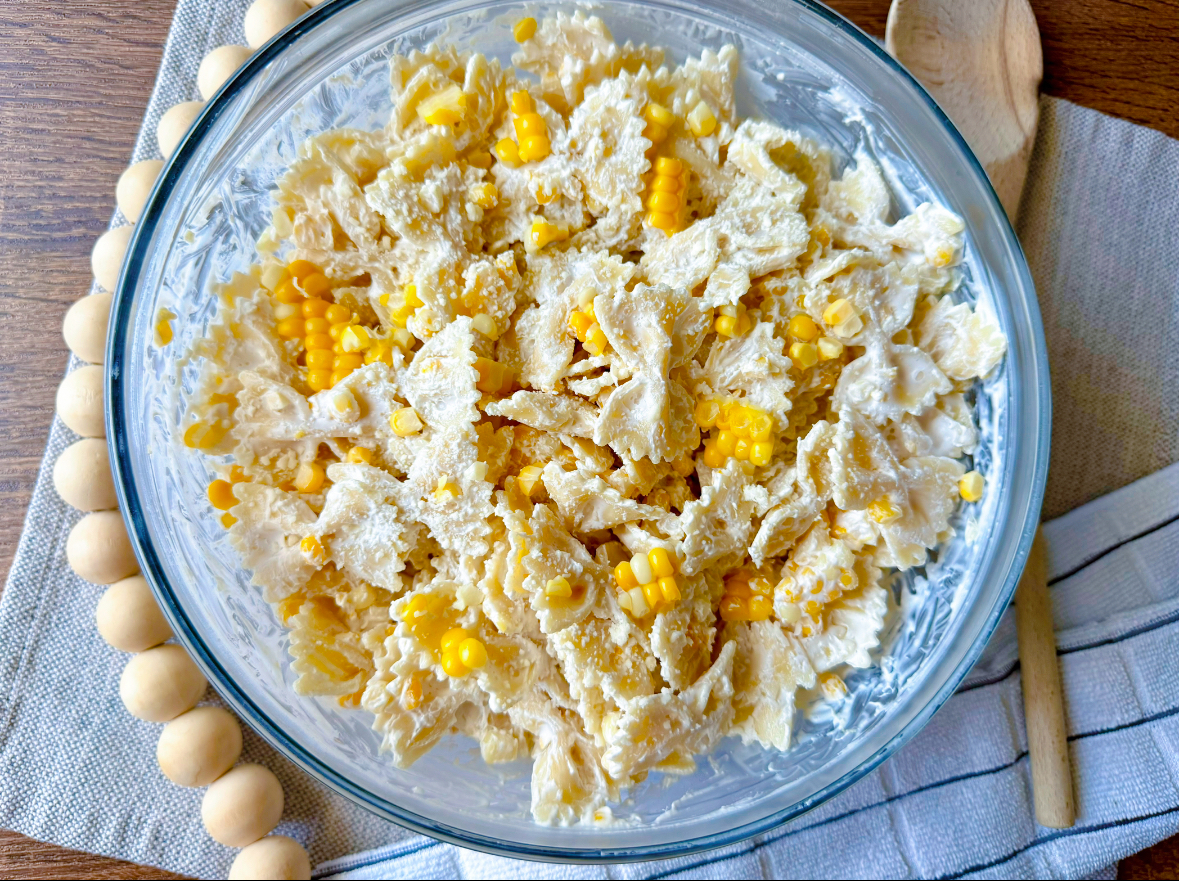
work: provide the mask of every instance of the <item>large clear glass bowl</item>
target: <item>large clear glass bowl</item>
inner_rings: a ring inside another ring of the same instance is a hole
[[[223,697],[267,740],[310,774],[374,811],[411,829],[468,846],[522,858],[617,861],[687,853],[735,842],[805,812],[857,780],[912,737],[952,692],[980,652],[1012,594],[1038,518],[1047,464],[1049,400],[1045,347],[1031,279],[1016,238],[983,172],[952,125],[920,87],[869,38],[818,3],[752,0],[617,0],[597,10],[617,38],[663,44],[676,60],[731,41],[742,50],[741,110],[805,130],[831,145],[844,164],[861,148],[877,156],[893,189],[898,215],[932,199],[963,216],[968,231],[962,297],[989,302],[1011,345],[1005,363],[974,393],[982,441],[975,462],[989,477],[985,502],[958,513],[958,534],[925,568],[892,580],[895,601],[877,666],[849,676],[850,698],[833,710],[800,719],[795,748],[781,754],[728,740],[690,776],[673,780],[654,775],[615,810],[627,823],[555,829],[529,819],[529,764],[486,767],[470,741],[452,738],[407,770],[396,770],[380,753],[366,713],[293,695],[284,631],[243,571],[204,495],[210,463],[179,444],[183,388],[192,381],[192,367],[178,365],[178,355],[204,332],[217,307],[208,285],[253,262],[253,242],[269,221],[269,189],[304,137],[334,126],[377,127],[388,117],[385,59],[438,38],[508,61],[513,47],[510,25],[521,16],[585,6],[464,0],[336,0],[316,8],[255,55],[208,106],[161,176],[132,243],[114,306],[109,345],[109,427],[117,484],[142,566],[176,631]],[[175,312],[175,340],[164,350],[153,345],[153,327],[161,306]]]

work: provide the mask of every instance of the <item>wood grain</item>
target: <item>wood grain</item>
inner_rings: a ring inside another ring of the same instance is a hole
[[[66,363],[67,352],[60,336],[60,319],[71,302],[87,292],[90,282],[88,254],[113,210],[114,184],[127,162],[146,105],[173,10],[174,0],[137,0],[133,3],[57,0],[50,3],[0,0],[0,275],[0,551],[0,572],[9,569],[51,420],[54,394]],[[1175,0],[1076,0],[1033,2],[1045,49],[1045,92],[1179,136],[1179,8]],[[0,831],[0,878],[128,878],[173,877],[156,870],[39,843],[10,832]],[[1179,843],[1166,842],[1122,863],[1122,878],[1159,878],[1179,876]],[[874,36],[883,37],[888,0],[834,0],[830,4]]]

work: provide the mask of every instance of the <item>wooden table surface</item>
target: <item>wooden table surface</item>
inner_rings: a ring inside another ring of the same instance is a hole
[[[115,181],[127,162],[150,93],[175,0],[137,0],[132,4],[91,0],[0,0],[0,271],[0,533],[0,570],[8,571],[52,418],[54,395],[68,356],[58,328],[67,306],[89,291],[89,251],[113,211]],[[1045,0],[1033,3],[1044,43],[1045,92],[1179,136],[1179,2],[1175,0]],[[172,877],[154,869],[66,850],[0,830],[0,878],[129,878]],[[1179,837],[1160,844],[1121,863],[1120,878],[1172,878],[1179,875]],[[843,0],[830,4],[875,36],[883,37],[888,0]]]

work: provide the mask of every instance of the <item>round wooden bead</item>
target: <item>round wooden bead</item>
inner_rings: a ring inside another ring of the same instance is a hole
[[[117,507],[117,499],[105,440],[89,438],[78,441],[65,449],[54,464],[53,473],[54,486],[62,500],[76,509],[86,512],[113,509]]]
[[[247,45],[253,49],[258,49],[290,24],[306,13],[308,6],[301,0],[254,0],[246,13],[244,20],[244,29]]]
[[[157,745],[157,760],[164,775],[175,784],[188,787],[208,786],[224,774],[236,763],[242,748],[242,736],[239,724],[231,713],[220,707],[197,707],[175,718],[164,727]]]
[[[135,223],[140,217],[157,178],[163,167],[162,160],[148,159],[131,165],[121,174],[116,187],[116,201],[119,209],[131,223]]]
[[[92,272],[99,285],[107,291],[113,292],[117,284],[123,261],[134,228],[132,224],[109,230],[97,239],[91,255]]]
[[[109,645],[123,652],[141,652],[165,642],[173,635],[171,628],[159,607],[146,580],[141,576],[134,576],[111,584],[96,606],[95,617],[98,632]]]
[[[198,90],[205,101],[209,101],[218,90],[245,62],[253,53],[249,48],[242,46],[226,45],[214,49],[205,56],[198,69]]]
[[[308,855],[300,844],[287,836],[273,835],[262,839],[242,849],[232,863],[228,876],[231,881],[247,881],[254,879],[309,879],[311,870]]]
[[[220,843],[232,847],[244,847],[257,841],[275,828],[281,817],[284,801],[281,785],[273,773],[258,764],[243,764],[234,768],[211,785],[206,792],[202,802],[201,813],[203,823],[210,836]]]
[[[159,148],[165,159],[169,158],[204,107],[204,102],[198,101],[189,101],[175,105],[162,115],[157,126],[157,137]]]
[[[83,298],[74,303],[67,312],[63,321],[63,336],[69,349],[80,358],[93,364],[104,364],[107,330],[112,299],[111,293],[100,292]]]
[[[195,706],[206,690],[207,682],[200,670],[180,645],[167,644],[153,648],[133,656],[124,669],[119,686],[120,697],[128,711],[136,717],[147,721],[160,722],[170,721]]]
[[[56,412],[66,426],[79,435],[86,437],[105,437],[103,373],[103,367],[86,365],[68,374],[59,387],[56,397]]]
[[[68,536],[66,550],[67,559],[74,572],[83,579],[92,583],[106,585],[138,573],[138,565],[120,513],[116,511],[100,511],[88,514],[75,525]]]

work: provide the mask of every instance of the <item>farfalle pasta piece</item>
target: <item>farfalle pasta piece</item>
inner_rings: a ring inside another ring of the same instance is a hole
[[[576,471],[565,471],[556,463],[551,462],[544,468],[543,477],[546,490],[557,506],[562,518],[578,532],[590,532],[644,519],[657,519],[665,513],[662,509],[642,504],[626,498],[599,477],[586,477]]]
[[[748,333],[727,339],[717,336],[714,340],[705,363],[703,375],[709,387],[716,393],[726,393],[741,397],[745,403],[768,412],[781,422],[786,421],[786,414],[791,408],[790,393],[795,384],[789,375],[793,365],[785,350],[786,342],[775,335],[773,325],[767,322],[759,322]]]
[[[704,673],[711,661],[711,654],[716,634],[716,623],[709,580],[704,574],[677,578],[681,600],[656,615],[650,630],[651,653],[659,660],[660,674],[673,690],[685,690]]]
[[[702,487],[699,499],[688,503],[678,521],[683,538],[681,549],[684,556],[682,571],[688,575],[695,574],[717,561],[735,552],[744,552],[752,535],[754,503],[747,497],[748,479],[737,460],[731,458],[725,468],[712,471],[712,483]]]
[[[522,44],[512,58],[513,64],[521,69],[539,76],[546,99],[564,112],[580,104],[585,88],[617,73],[621,65],[621,52],[603,21],[596,16],[587,16],[580,10],[571,15],[559,12],[542,20],[533,36]]]
[[[739,734],[745,743],[754,742],[783,751],[791,744],[796,707],[795,698],[797,690],[813,688],[817,680],[816,673],[802,645],[794,635],[785,631],[776,622],[774,621],[738,622],[724,628],[725,643],[736,645],[733,666],[734,710],[733,733]]]
[[[830,605],[825,612],[826,623],[822,630],[801,640],[812,665],[817,672],[822,673],[841,664],[862,668],[872,665],[870,651],[879,644],[878,635],[888,608],[888,592],[879,582],[881,570],[858,560],[857,573],[861,586],[853,592],[845,595]]]
[[[447,427],[433,436],[430,454],[417,456],[406,477],[421,501],[417,508],[417,516],[443,548],[472,556],[482,556],[488,553],[492,528],[490,519],[494,512],[491,500],[493,488],[481,471],[475,430],[465,427]]]
[[[528,549],[522,561],[527,576],[523,586],[529,592],[542,632],[552,634],[577,623],[590,613],[609,582],[608,573],[590,555],[583,544],[569,533],[553,512],[545,505],[536,505],[529,524],[532,531],[527,540]],[[548,582],[563,577],[571,587],[571,596],[548,596]]]
[[[242,559],[243,567],[252,570],[252,583],[262,587],[264,598],[269,602],[278,602],[295,592],[307,582],[316,569],[299,550],[299,537],[309,533],[315,522],[315,514],[299,494],[256,483],[242,483],[235,486],[237,521],[230,529],[230,540]]]
[[[794,209],[801,207],[807,188],[795,175],[779,166],[771,156],[771,151],[779,150],[802,138],[798,135],[766,121],[756,120],[745,120],[737,129],[728,146],[727,161],[772,191],[780,199]]]
[[[906,414],[899,424],[891,423],[888,434],[897,455],[904,458],[915,456],[938,456],[956,459],[975,450],[978,440],[978,432],[974,425],[970,409],[962,394],[954,393],[940,397],[936,405],[916,415]]]
[[[1006,351],[1006,340],[991,317],[979,310],[972,311],[967,304],[954,304],[947,298],[943,298],[925,312],[915,335],[918,346],[930,354],[939,368],[952,380],[961,381],[984,377],[999,363]]]
[[[917,415],[934,404],[939,396],[952,392],[952,385],[931,357],[919,348],[885,342],[874,342],[867,346],[864,354],[847,364],[840,375],[833,396],[833,403],[838,409],[851,408],[879,425],[902,419],[905,413]]]
[[[597,408],[578,397],[522,390],[513,393],[510,397],[488,403],[484,409],[488,414],[507,418],[541,431],[564,434],[587,438],[592,437],[598,414]]]
[[[401,370],[397,378],[399,388],[426,426],[442,428],[472,424],[480,417],[476,407],[481,395],[475,386],[478,376],[474,366],[477,358],[473,350],[474,340],[470,319],[458,318],[428,340],[416,354],[412,362]]]

